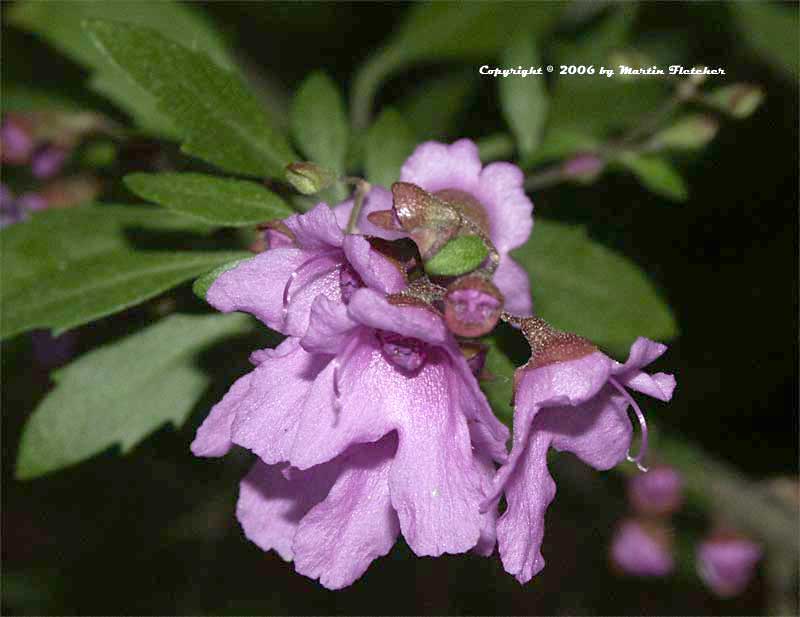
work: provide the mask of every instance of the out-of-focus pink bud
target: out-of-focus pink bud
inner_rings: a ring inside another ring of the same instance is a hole
[[[488,333],[495,327],[502,311],[503,305],[503,296],[494,284],[486,277],[479,275],[468,275],[457,280],[449,286],[444,298],[445,312],[445,321],[449,329],[458,336],[475,338]]]
[[[679,509],[683,501],[683,480],[681,476],[674,468],[666,466],[658,466],[651,469],[646,473],[637,474],[630,479],[628,486],[628,495],[632,506],[640,514],[655,516],[663,516],[671,514]]]
[[[60,147],[52,145],[45,145],[34,152],[31,162],[31,172],[33,176],[39,179],[48,179],[58,174],[61,170],[67,157],[67,151]]]
[[[621,522],[613,537],[610,551],[612,562],[616,568],[629,575],[643,577],[660,577],[668,575],[674,568],[674,561],[671,548],[671,534],[669,529],[661,524],[641,522],[635,519],[626,519]]]
[[[716,594],[722,597],[733,597],[744,591],[754,576],[757,564],[762,556],[762,549],[758,544],[746,538],[724,534],[713,536],[699,545],[697,552],[697,562],[698,574],[707,586]]]
[[[562,171],[565,176],[570,179],[582,182],[590,182],[597,178],[604,168],[605,164],[603,160],[597,155],[589,153],[579,154],[563,163]]]
[[[8,115],[3,121],[0,127],[0,158],[3,163],[15,165],[26,164],[29,160],[34,148],[34,141],[30,131],[24,122],[13,115]]]

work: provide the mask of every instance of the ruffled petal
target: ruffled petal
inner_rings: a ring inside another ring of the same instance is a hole
[[[479,540],[483,523],[478,507],[482,495],[480,489],[481,477],[474,463],[468,427],[464,416],[452,407],[458,386],[449,361],[442,351],[439,358],[431,356],[419,373],[406,381],[408,394],[403,415],[399,419],[399,444],[390,478],[392,504],[397,512],[404,537],[412,550],[419,556],[437,556],[443,553],[459,553],[472,549]]]
[[[493,282],[504,295],[505,302],[504,307],[506,311],[514,315],[523,316],[528,316],[533,313],[530,282],[527,272],[512,258],[506,256],[501,258],[499,265],[494,275]]]
[[[325,498],[341,468],[339,461],[307,471],[284,474],[285,465],[267,465],[259,460],[240,483],[240,492],[236,510],[237,517],[247,538],[265,551],[274,550],[287,562],[293,559],[293,540],[299,523],[309,510]]]
[[[310,510],[301,520],[294,538],[294,551],[296,571],[318,581],[328,589],[338,589],[349,586],[363,574],[374,559],[387,554],[395,543],[399,530],[399,523],[391,504],[388,479],[397,440],[395,435],[390,435],[375,444],[357,446],[341,458],[342,470],[326,498]]]
[[[431,310],[415,306],[390,304],[383,295],[370,289],[364,288],[355,292],[348,306],[349,315],[355,320],[368,327],[396,333],[402,336],[418,339],[436,345],[442,345],[450,336],[441,317]]]
[[[212,306],[225,313],[238,311],[252,314],[272,329],[288,335],[301,336],[307,327],[310,305],[317,295],[323,294],[336,300],[341,299],[339,273],[344,257],[340,251],[316,253],[294,248],[281,248],[267,251],[240,263],[233,268],[221,274],[210,287],[206,295],[207,300]]]
[[[638,337],[631,347],[628,360],[623,364],[615,362],[611,372],[621,385],[643,393],[663,401],[669,401],[677,384],[673,375],[664,373],[658,373],[652,376],[641,371],[641,368],[650,364],[666,352],[668,346],[643,337]]]
[[[302,413],[311,408],[306,405],[315,387],[323,388],[331,384],[316,384],[329,363],[330,357],[310,354],[301,348],[297,339],[289,338],[280,345],[280,353],[272,357],[264,357],[252,375],[249,393],[239,403],[231,429],[231,440],[236,444],[249,449],[269,464],[286,461]]]
[[[611,387],[606,386],[600,393],[577,407],[554,407],[543,410],[534,422],[535,430],[547,431],[553,435],[552,446],[559,451],[567,451],[579,457],[582,461],[598,470],[608,470],[623,460],[631,445],[633,428],[627,414],[628,403],[625,398],[620,396]]]
[[[340,302],[335,302],[324,296],[318,296],[311,307],[309,326],[301,341],[303,348],[312,353],[336,354],[342,351],[353,332],[353,330],[361,325],[350,317],[346,306]]]
[[[533,226],[533,204],[524,192],[524,175],[520,168],[510,163],[496,162],[485,167],[481,173],[477,191],[473,194],[483,205],[487,212],[491,229],[490,236],[498,251],[503,254],[524,244],[530,236]]]
[[[616,379],[624,386],[665,402],[670,401],[677,383],[673,374],[659,373],[652,375],[642,372],[636,372],[631,376]]]
[[[383,358],[378,341],[372,331],[362,328],[353,334],[348,346],[328,366],[319,376],[309,397],[304,400],[302,415],[288,460],[296,467],[303,469],[328,461],[346,451],[352,444],[375,442],[396,428],[395,416],[405,412],[411,396],[405,384],[408,378],[400,374]],[[337,405],[335,391],[339,392]],[[334,387],[334,378],[338,380]]]
[[[391,241],[406,237],[405,232],[388,231],[371,223],[368,219],[368,215],[373,212],[392,209],[393,201],[391,192],[380,186],[373,186],[365,198],[362,207],[356,227],[356,231],[361,234],[385,239]],[[340,204],[333,209],[339,226],[344,230],[347,226],[354,203],[353,198]]]
[[[373,249],[364,236],[348,235],[345,239],[343,245],[344,252],[350,264],[358,274],[366,286],[386,294],[398,293],[406,287],[406,278],[397,265]]]
[[[431,193],[446,189],[457,189],[474,195],[478,186],[481,164],[476,144],[469,139],[461,139],[451,145],[430,141],[420,144],[402,166],[400,176],[400,181],[414,184]]]
[[[341,247],[344,235],[331,208],[326,203],[320,203],[312,209],[303,214],[292,215],[283,221],[293,234],[298,245],[307,250],[323,250]]]
[[[195,438],[190,446],[194,456],[207,457],[213,457],[222,456],[228,452],[232,446],[231,437],[231,428],[236,412],[242,401],[248,394],[254,371],[238,379],[229,390],[220,402],[215,405],[197,431]]]
[[[515,576],[520,583],[526,583],[544,567],[545,562],[540,550],[544,533],[545,514],[556,493],[556,486],[547,468],[547,454],[550,444],[550,435],[542,432],[533,432],[528,443],[524,444],[519,464],[514,467],[505,489],[507,508],[497,521],[497,536],[500,556],[506,571]]]
[[[472,422],[468,424],[473,448],[473,462],[478,473],[481,491],[484,495],[490,493],[492,486],[492,481],[496,471],[491,450],[494,442],[490,437],[487,441],[488,434],[480,423]],[[481,528],[479,540],[474,549],[476,553],[487,557],[492,554],[497,543],[496,528],[498,514],[498,508],[496,504],[481,515]]]

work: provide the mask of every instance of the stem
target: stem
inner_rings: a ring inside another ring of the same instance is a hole
[[[354,204],[350,214],[346,230],[348,234],[352,233],[356,230],[358,220],[363,204],[365,197],[372,187],[367,181],[360,179],[356,179],[356,189],[354,195]]]
[[[567,176],[564,172],[562,164],[558,164],[546,168],[530,175],[525,180],[524,187],[526,191],[537,190],[549,187],[560,183],[566,180]]]

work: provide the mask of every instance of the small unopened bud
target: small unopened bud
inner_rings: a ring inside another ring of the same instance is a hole
[[[702,114],[691,114],[679,119],[671,126],[654,135],[651,142],[652,148],[667,148],[687,150],[694,150],[702,148],[710,142],[716,135],[719,127],[718,123],[713,117]]]
[[[759,87],[749,84],[739,83],[717,89],[701,98],[704,103],[739,119],[749,117],[760,105],[764,98],[764,93]]]
[[[63,166],[68,154],[66,150],[60,147],[48,144],[37,149],[32,158],[31,163],[31,172],[34,177],[40,179],[46,179],[51,178],[59,173]]]
[[[635,519],[628,519],[621,522],[613,536],[610,553],[611,559],[615,569],[619,570],[626,574],[641,577],[662,577],[670,573],[674,568],[674,559],[672,555],[671,538],[670,530],[662,523],[640,521]]]
[[[575,156],[565,162],[562,167],[562,172],[566,178],[580,182],[590,182],[596,179],[601,173],[605,165],[604,161],[596,154],[588,153],[584,153]]]
[[[458,214],[453,208],[416,185],[402,182],[392,184],[393,202],[393,208],[398,221],[402,227],[417,245],[423,260],[427,260],[434,256],[456,233],[460,226],[460,218]]]
[[[445,321],[449,329],[456,335],[473,338],[483,336],[492,330],[498,322],[503,306],[503,296],[497,288],[488,278],[478,275],[468,275],[457,280],[449,286],[444,298],[445,314]]]
[[[744,591],[754,576],[756,566],[762,556],[761,546],[746,538],[722,533],[713,536],[701,544],[697,551],[697,562],[698,574],[707,586],[716,594],[722,597],[733,597]]]
[[[299,192],[304,195],[312,195],[320,192],[331,186],[336,181],[337,177],[333,171],[310,162],[291,163],[286,167],[285,176],[288,183]]]
[[[18,165],[27,163],[32,153],[34,145],[33,138],[29,129],[26,124],[12,114],[5,118],[0,126],[0,158],[2,162],[7,164]]]
[[[671,514],[679,509],[683,500],[683,480],[678,471],[671,467],[665,466],[651,468],[647,473],[637,474],[630,479],[628,485],[628,495],[632,506],[640,514],[655,516],[663,516]]]
[[[48,202],[43,196],[37,193],[29,192],[23,194],[18,197],[17,202],[18,206],[27,211],[37,211],[46,209],[48,206]]]

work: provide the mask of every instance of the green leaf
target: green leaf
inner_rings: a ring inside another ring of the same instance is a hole
[[[334,82],[325,73],[317,72],[309,76],[303,83],[295,96],[291,110],[291,119],[292,135],[303,153],[309,160],[333,170],[341,175],[345,172],[345,163],[348,144],[349,128],[342,95]]]
[[[774,66],[796,80],[800,74],[800,56],[798,52],[800,25],[798,7],[796,3],[778,4],[763,2],[749,2],[738,1],[729,4],[739,28],[748,44]]]
[[[633,153],[626,153],[615,159],[617,163],[634,174],[643,186],[653,192],[676,201],[685,201],[688,197],[688,188],[685,182],[672,165],[666,159],[651,155],[641,155]]]
[[[513,75],[506,78],[498,78],[499,95],[503,114],[515,137],[523,160],[531,157],[541,141],[547,115],[548,101],[544,75],[521,76]],[[501,58],[501,64],[505,67],[538,67],[541,63],[533,40],[529,35],[525,34],[517,37],[504,52]]]
[[[512,254],[529,273],[537,313],[558,328],[579,334],[623,357],[637,336],[644,336],[657,340],[668,340],[677,334],[676,323],[669,309],[643,271],[629,259],[590,239],[584,229],[538,218],[531,240]]]
[[[199,298],[205,301],[208,290],[213,284],[219,276],[235,267],[242,262],[252,258],[252,254],[251,256],[231,261],[221,265],[204,275],[195,280],[192,287],[194,294]]]
[[[165,231],[187,231],[185,220],[158,209],[115,206],[85,206],[67,210],[53,210],[37,213],[30,221],[5,228],[0,233],[4,271],[0,302],[0,336],[4,338],[32,328],[52,328],[58,333],[139,303],[224,263],[249,253],[231,252],[133,250],[129,238],[137,234],[154,234]]]
[[[383,186],[388,187],[399,179],[400,168],[405,160],[413,151],[416,141],[413,131],[399,112],[393,109],[385,109],[367,133],[365,144],[365,167],[366,177],[369,182]]]
[[[571,127],[553,127],[548,130],[542,143],[528,160],[524,161],[524,166],[528,167],[546,161],[563,158],[582,152],[596,151],[602,144],[601,140],[593,136],[584,130]]]
[[[247,226],[289,216],[294,213],[283,200],[262,186],[254,182],[216,177],[195,173],[162,173],[156,174],[137,173],[128,175],[123,179],[127,187],[141,197],[181,214],[191,216],[213,225],[228,226]]]
[[[425,264],[425,271],[434,276],[457,276],[475,270],[488,257],[489,252],[483,240],[479,236],[470,235],[457,237],[448,242],[429,260]]]
[[[413,118],[413,129],[419,139],[440,139],[450,135],[457,126],[457,121],[464,111],[465,103],[475,90],[476,78],[474,71],[458,72],[424,82],[402,101],[400,107],[403,117]]]
[[[92,20],[85,26],[99,49],[138,85],[154,97],[160,110],[169,116],[178,128],[184,140],[182,149],[189,154],[201,158],[230,172],[248,175],[282,177],[285,166],[297,158],[282,135],[273,130],[268,123],[261,103],[247,88],[239,76],[218,66],[206,54],[194,51],[174,42],[151,29],[127,24]]]
[[[516,366],[502,348],[500,343],[499,336],[495,335],[481,340],[489,347],[487,354],[485,368],[491,377],[480,380],[480,385],[496,415],[503,421],[510,425],[513,415],[513,377]]]
[[[235,64],[222,39],[202,13],[189,4],[164,0],[157,2],[143,2],[136,0],[116,0],[112,2],[81,0],[39,2],[35,0],[16,2],[9,12],[10,23],[41,36],[49,43],[76,62],[95,72],[90,81],[93,89],[107,97],[132,117],[138,126],[157,135],[176,137],[178,133],[169,116],[157,108],[155,98],[129,79],[125,73],[105,59],[82,29],[84,19],[110,19],[152,28],[174,41],[190,46],[193,50],[203,50],[220,66],[231,69]]]
[[[233,336],[247,332],[253,322],[244,315],[214,315],[207,316],[173,315],[138,333],[87,353],[53,375],[56,385],[30,417],[23,431],[16,471],[17,477],[24,479],[34,478],[79,462],[117,445],[126,453],[145,437],[167,422],[177,427],[183,424],[199,397],[209,387],[210,377],[197,363],[196,354]]]

